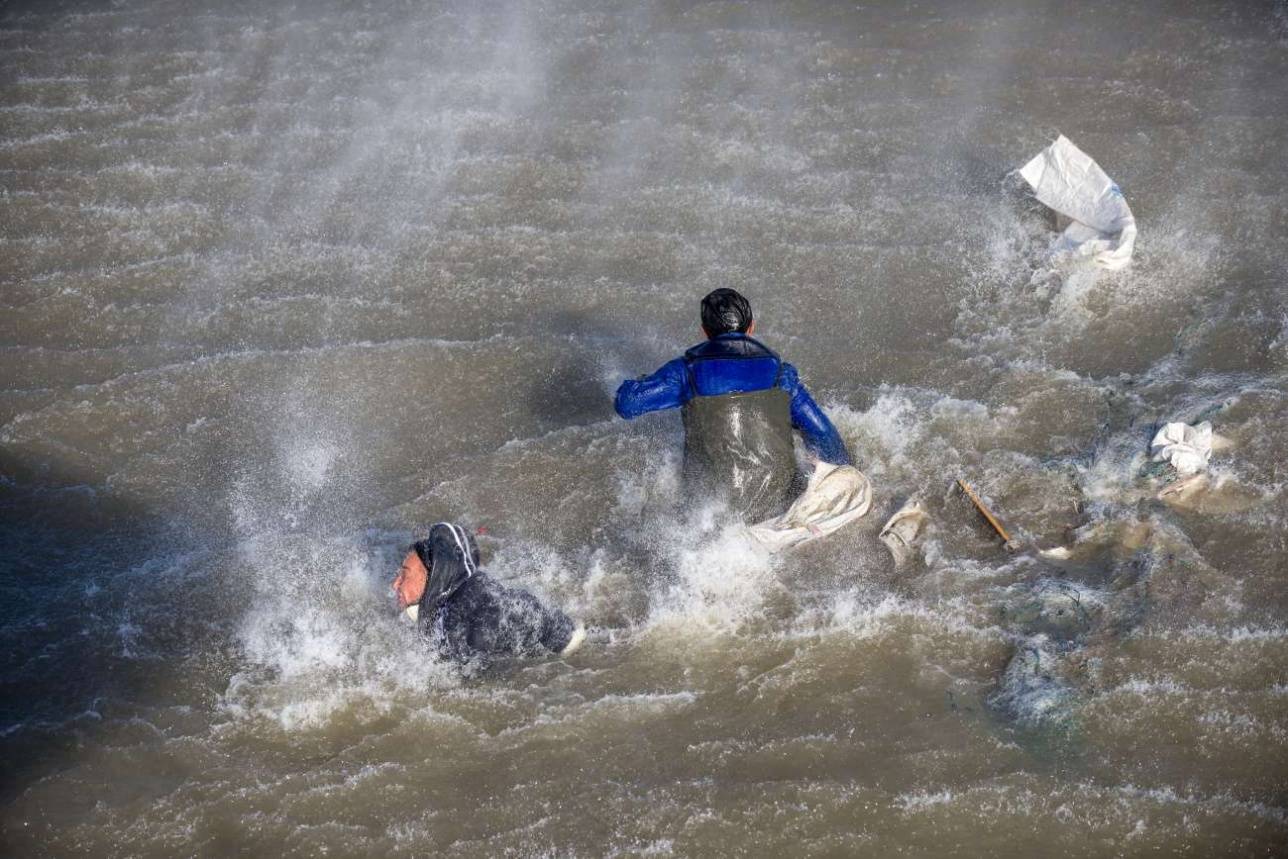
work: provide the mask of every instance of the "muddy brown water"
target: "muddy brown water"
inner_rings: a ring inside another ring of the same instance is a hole
[[[1028,856],[1279,855],[1288,843],[1288,595],[1285,558],[1288,361],[1288,11],[1283,3],[210,3],[126,2],[6,5],[0,12],[0,818],[5,855]],[[679,417],[616,420],[610,398],[619,379],[651,370],[695,340],[699,296],[727,284],[752,297],[762,338],[796,364],[877,489],[875,511],[859,525],[787,557],[765,558],[720,523],[705,531],[675,510]],[[582,653],[464,674],[431,660],[395,615],[387,583],[410,536],[443,517],[483,526],[486,567],[583,617],[592,631]],[[1125,273],[1042,271],[1053,224],[1006,176],[1062,131],[1120,183],[1141,225],[1135,262]],[[1178,506],[1157,502],[1138,470],[1155,423],[1204,417],[1233,444],[1212,458],[1212,489]],[[1003,552],[949,488],[967,477],[1029,545],[1074,547],[1067,561]],[[932,514],[919,562],[897,571],[875,532],[914,493]]]

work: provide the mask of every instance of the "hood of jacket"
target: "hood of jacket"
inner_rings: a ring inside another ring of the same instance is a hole
[[[449,599],[468,580],[478,573],[479,551],[473,535],[459,525],[444,522],[433,525],[427,538],[414,544],[413,548],[428,571],[428,579],[420,604],[430,611],[435,610]]]

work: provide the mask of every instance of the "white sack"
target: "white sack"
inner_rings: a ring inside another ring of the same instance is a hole
[[[901,568],[914,556],[914,545],[928,522],[928,516],[919,499],[914,497],[905,503],[886,523],[879,534],[879,538],[889,549],[895,561],[896,568]]]
[[[1073,221],[1052,246],[1049,253],[1058,260],[1074,260],[1089,257],[1099,266],[1113,270],[1124,268],[1131,260],[1137,231],[1135,221],[1118,185],[1109,178],[1096,162],[1062,135],[1019,170],[1040,202]]]
[[[782,515],[748,527],[749,535],[772,552],[780,551],[819,537],[825,536],[862,517],[869,510],[872,500],[872,488],[867,478],[853,466],[837,466],[820,461],[811,475],[805,490]]]
[[[1157,433],[1151,443],[1151,454],[1154,462],[1170,462],[1179,474],[1186,475],[1195,474],[1206,468],[1212,452],[1213,436],[1212,425],[1207,421],[1192,427],[1180,422],[1166,423]]]

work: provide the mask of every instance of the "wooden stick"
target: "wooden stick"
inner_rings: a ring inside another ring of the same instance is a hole
[[[963,479],[958,478],[957,483],[976,508],[1004,541],[1009,544],[1012,539],[1002,524],[983,502],[971,487]]]

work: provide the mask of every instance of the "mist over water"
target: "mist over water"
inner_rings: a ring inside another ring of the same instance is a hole
[[[1288,486],[1288,158],[1288,13],[1282,3],[278,3],[125,2],[9,5],[0,10],[0,837],[6,855],[998,855],[1275,855],[1288,841]],[[750,296],[762,338],[798,367],[877,490],[873,512],[858,525],[785,557],[761,554],[709,510],[678,513],[679,418],[615,419],[610,400],[619,379],[650,371],[698,339],[697,300],[719,285]],[[406,543],[443,518],[480,526],[485,567],[587,622],[591,638],[575,656],[464,672],[433,662],[395,611],[389,584]],[[1060,132],[1093,156],[1121,186],[1141,226],[1134,264],[1121,273],[1047,271],[1042,258],[1056,226],[1007,176]],[[1138,475],[1155,424],[1202,419],[1232,443],[1211,460],[1212,489],[1189,504],[1161,504]],[[1004,552],[949,489],[959,475],[980,488],[1025,542],[1073,548],[1064,562]],[[931,514],[919,561],[897,571],[876,531],[914,494]]]

